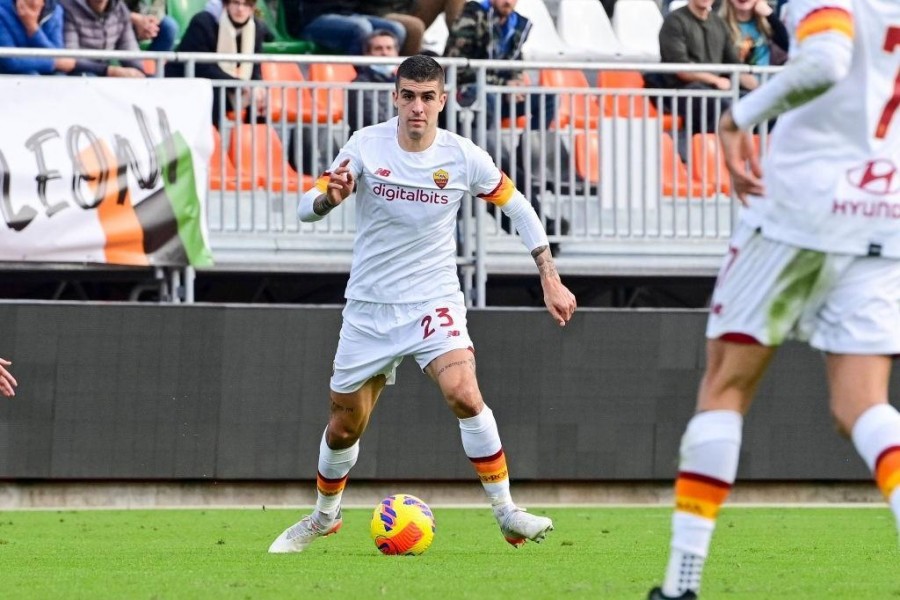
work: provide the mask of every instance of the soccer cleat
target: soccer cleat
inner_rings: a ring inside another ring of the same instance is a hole
[[[539,543],[545,538],[548,532],[553,530],[552,519],[531,514],[520,508],[515,508],[504,515],[500,520],[500,530],[507,542],[517,548],[523,545],[529,540]]]
[[[660,587],[655,587],[650,592],[647,600],[697,600],[698,596],[695,592],[688,590],[676,597],[672,597],[664,595]]]
[[[314,519],[313,514],[308,515],[292,526],[288,528],[277,537],[268,549],[268,553],[297,553],[303,551],[318,538],[327,536],[338,532],[342,525],[342,518],[340,510],[335,519],[326,525],[321,524]]]

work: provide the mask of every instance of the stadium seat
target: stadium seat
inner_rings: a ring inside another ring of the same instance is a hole
[[[630,117],[628,116],[643,117],[646,112],[647,118],[657,118],[659,113],[655,105],[643,96],[636,96],[630,97],[624,94],[617,96],[603,96],[603,115],[610,116]],[[638,71],[615,71],[607,70],[598,72],[596,85],[600,88],[627,89],[645,89],[643,75]],[[672,131],[673,125],[673,116],[669,114],[662,114],[664,131]],[[679,116],[676,125],[676,129],[681,129],[683,122],[683,116]]]
[[[731,195],[731,182],[720,143],[717,135],[712,133],[702,134],[698,133],[692,136],[692,150],[693,176],[696,181],[712,183],[722,194]]]
[[[674,11],[687,5],[689,0],[671,0],[668,5],[666,10],[667,14],[668,14]]]
[[[594,50],[588,50],[575,48],[564,42],[559,33],[551,15],[543,0],[519,0],[515,10],[530,20],[532,24],[532,29],[523,47],[523,57],[527,60],[586,60],[592,58],[596,59],[600,55]]]
[[[600,112],[599,102],[596,96],[587,94],[575,94],[561,93],[558,98],[556,126],[560,128],[566,127],[571,123],[577,128],[587,127],[593,129],[597,128]],[[542,69],[540,73],[540,83],[541,87],[582,88],[589,89],[589,85],[583,71],[568,69]]]
[[[602,4],[596,0],[561,0],[558,7],[558,31],[563,42],[573,48],[591,55],[594,59],[606,57],[612,59],[619,57],[624,53],[623,45],[617,37]]]
[[[282,143],[273,127],[265,124],[239,124],[232,129],[229,145],[229,155],[239,172],[249,174],[258,186],[273,192],[287,191],[294,192],[307,189],[313,185],[313,178],[307,175],[300,176],[286,160]]]
[[[619,0],[616,4],[612,20],[612,27],[626,54],[635,55],[656,61],[660,59],[659,39],[658,35],[663,22],[663,18],[656,0]]]
[[[279,0],[277,17],[272,11],[266,0],[262,0],[256,4],[257,14],[266,25],[275,40],[263,42],[263,52],[269,54],[307,54],[314,53],[317,49],[314,43],[307,41],[294,39],[287,32],[284,26],[284,20],[282,7],[283,3]]]
[[[270,114],[273,121],[279,121],[312,123],[314,119],[318,123],[328,123],[328,115],[325,108],[315,106],[311,90],[307,88],[271,85],[269,89],[268,105]],[[290,83],[296,83],[306,81],[297,63],[287,62],[263,62],[261,66],[262,79],[269,82]]]
[[[255,187],[251,178],[249,170],[243,170],[239,181],[231,156],[223,152],[222,141],[220,133],[216,127],[212,125],[213,145],[213,151],[210,159],[209,170],[209,188],[213,190],[223,190],[233,191],[238,189],[243,190],[249,190]]]
[[[193,16],[203,10],[208,0],[166,0],[166,9],[167,15],[172,17],[177,23],[179,27],[179,32],[178,37],[181,38],[186,30],[189,23]]]
[[[329,84],[348,83],[353,81],[357,74],[354,66],[350,64],[338,63],[314,63],[309,66],[309,80]],[[314,93],[314,97],[320,111],[325,113],[330,121],[337,122],[343,120],[344,110],[345,89],[341,87],[317,87]]]
[[[592,185],[596,185],[600,180],[600,156],[599,135],[597,131],[588,131],[587,133],[583,132],[576,132],[574,142],[574,156],[576,172],[580,178]]]
[[[660,146],[662,192],[664,197],[678,197],[683,198],[689,195],[693,198],[705,198],[714,196],[714,186],[711,181],[705,185],[692,179],[683,161],[676,151],[672,136],[663,131]]]

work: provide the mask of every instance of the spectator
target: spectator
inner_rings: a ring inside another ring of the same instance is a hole
[[[253,16],[256,0],[225,0],[224,9],[218,19],[206,10],[198,12],[191,20],[176,50],[181,53],[261,54],[266,30],[265,25]],[[213,122],[219,125],[222,97],[226,98],[225,110],[230,111],[255,107],[256,116],[264,116],[266,108],[265,87],[243,87],[239,89],[230,88],[223,94],[221,89],[215,89],[213,96]],[[261,80],[261,68],[259,63],[247,62],[220,61],[216,63],[198,62],[195,66],[195,76],[214,80],[237,81]],[[184,63],[168,63],[165,68],[166,77],[185,77]],[[246,118],[253,120],[249,110]]]
[[[461,14],[451,27],[444,56],[478,59],[520,60],[523,45],[531,28],[531,22],[515,10],[517,0],[474,0],[466,3]],[[553,120],[555,113],[555,96],[532,94],[527,99],[531,116],[529,128],[533,130],[546,129],[545,125]],[[511,112],[510,102],[502,101],[500,95],[488,94],[485,108],[488,127],[493,125],[499,101],[501,118],[513,118],[526,113],[526,97],[520,96],[514,104],[515,116]],[[458,74],[459,89],[458,100],[461,106],[472,106],[477,97],[476,75],[474,69],[461,69]],[[526,85],[522,71],[492,69],[487,72],[487,85],[512,86]],[[551,235],[568,233],[569,225],[565,219],[560,219],[559,227],[554,219],[548,218],[546,222],[546,232]],[[538,196],[541,190],[532,187],[529,194],[532,205],[539,215],[543,216]],[[515,175],[517,187],[525,184],[524,160],[518,160],[519,170]],[[512,223],[504,213],[501,217],[501,228],[511,233]],[[508,172],[508,159],[504,157],[501,161],[502,168]],[[555,256],[558,250],[557,243],[551,243],[551,253]],[[544,111],[543,120],[541,113],[542,99]],[[495,212],[490,204],[488,209]]]
[[[64,11],[64,41],[67,48],[76,49],[140,51],[131,23],[130,12],[122,0],[61,0]],[[78,61],[86,65],[90,73],[115,77],[124,77],[141,78],[145,75],[139,62],[134,60],[121,60],[119,65],[111,65],[104,61],[92,60]]]
[[[62,48],[63,8],[53,0],[0,0],[0,47],[58,49]],[[77,60],[70,58],[30,57],[0,57],[0,74],[51,74],[59,72],[70,72],[75,69]]]
[[[425,28],[424,22],[409,12],[410,0],[369,0],[365,5],[377,16],[401,23],[405,29],[406,37],[400,52],[405,56],[417,54],[421,51]],[[363,55],[367,51],[364,46]]]
[[[740,64],[739,58],[725,21],[712,10],[713,0],[688,0],[687,5],[672,12],[665,19],[659,33],[661,61],[665,63],[726,64]],[[694,131],[715,132],[719,116],[729,105],[728,99],[718,97],[680,96],[676,100],[678,114],[687,116],[688,111],[693,114]],[[685,72],[661,75],[658,82],[653,77],[647,87],[663,87],[688,90],[731,90],[731,79],[717,72]],[[743,89],[750,90],[757,88],[758,82],[754,76],[745,73],[740,75],[740,84]],[[671,96],[664,100],[666,110],[671,111]],[[706,110],[704,123],[699,121]],[[719,113],[715,108],[719,102]]]
[[[401,46],[406,39],[406,31],[403,25],[395,21],[370,14],[363,14],[361,0],[296,0],[283,4],[288,31],[293,37],[306,39],[330,51],[354,55],[362,55],[367,37],[376,29],[384,29],[393,33]]]
[[[444,56],[476,59],[521,60],[522,48],[531,29],[531,22],[515,10],[517,0],[474,0],[466,3],[461,14],[450,30]],[[475,69],[460,69],[458,77],[459,86],[458,99],[462,106],[471,106],[476,100]],[[510,86],[526,85],[521,71],[490,69],[487,73],[487,85]],[[531,117],[530,128],[536,130],[543,129],[545,124],[541,122],[540,95],[529,95]],[[500,96],[489,93],[485,109],[488,123],[492,123]],[[555,96],[547,94],[543,98],[547,123],[555,113]],[[501,102],[500,113],[502,118],[512,117],[509,102]],[[526,113],[525,99],[521,98],[515,104],[516,116]]]
[[[349,90],[348,95],[348,123],[351,133],[357,129],[386,121],[395,114],[390,91],[370,90]],[[377,30],[368,37],[364,55],[371,56],[398,57],[398,42],[391,32],[384,30]],[[394,83],[396,79],[396,65],[369,65],[358,67],[354,82],[381,83]]]
[[[164,0],[125,0],[126,4],[131,12],[131,20],[138,42],[151,41],[147,49],[151,51],[170,51],[174,49],[179,32],[179,26],[173,18],[165,14],[166,4]]]
[[[786,27],[777,17],[767,0],[728,0],[722,4],[720,14],[727,25],[731,35],[731,39],[737,50],[739,59],[744,64],[756,66],[782,65],[786,61],[789,39]]]

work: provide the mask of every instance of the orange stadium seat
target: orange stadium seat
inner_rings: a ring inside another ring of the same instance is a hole
[[[718,177],[718,190],[725,194],[731,194],[731,181],[720,144],[717,135],[712,133],[702,134],[697,133],[692,136],[693,175],[695,180],[699,182],[705,181],[715,186]]]
[[[675,150],[673,139],[667,132],[663,132],[660,145],[661,159],[661,175],[663,197],[686,197],[690,194],[691,198],[706,198],[714,195],[714,186],[711,181],[705,185],[692,179],[683,161]]]
[[[564,93],[559,95],[557,109],[557,126],[561,128],[572,124],[577,128],[587,127],[593,129],[597,128],[600,112],[599,102],[596,96],[585,94],[572,94]],[[540,74],[540,86],[545,87],[554,87],[571,88],[582,87],[588,89],[589,85],[583,71],[567,69],[541,69]]]
[[[340,83],[350,83],[356,76],[356,70],[353,65],[340,63],[314,63],[309,66],[309,80],[331,84]],[[319,110],[328,115],[330,121],[337,122],[343,120],[344,106],[344,89],[333,87],[329,89],[317,89],[314,94]]]
[[[232,129],[229,147],[229,154],[239,171],[253,177],[258,187],[262,187],[274,192],[285,190],[291,192],[311,188],[314,182],[313,178],[307,175],[300,176],[286,160],[282,143],[273,127],[265,124],[241,124]]]
[[[597,131],[592,130],[587,132],[576,132],[574,142],[574,156],[576,172],[580,178],[595,186],[600,180],[600,170],[599,159],[600,155],[599,140],[599,136]]]
[[[285,120],[291,123],[301,122],[306,123],[312,123],[314,116],[317,123],[325,123],[329,120],[325,110],[319,109],[314,111],[314,100],[310,89],[304,88],[270,85],[268,101],[269,112],[273,121]],[[306,81],[297,63],[285,62],[263,62],[261,66],[262,80],[270,82],[293,83]]]
[[[603,116],[632,117],[640,117],[657,118],[659,114],[657,108],[646,96],[630,96],[624,95],[604,96],[603,101]],[[601,88],[628,89],[645,89],[643,75],[638,71],[599,71],[597,77],[597,85]],[[669,114],[662,114],[664,130],[671,131],[673,127],[673,116]],[[676,129],[681,129],[683,125],[683,116],[679,115],[676,124]]]
[[[243,171],[239,181],[231,157],[223,152],[222,141],[220,133],[216,126],[211,126],[214,144],[209,167],[209,188],[215,190],[224,190],[233,191],[237,189],[244,190],[249,190],[254,187],[249,170]]]

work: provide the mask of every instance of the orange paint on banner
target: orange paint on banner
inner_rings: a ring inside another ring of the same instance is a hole
[[[854,35],[854,25],[852,16],[845,10],[839,8],[830,7],[815,10],[806,16],[800,23],[797,28],[797,39],[801,42],[808,37],[816,34],[835,31],[843,34],[852,39]]]
[[[101,158],[93,147],[83,149],[79,155],[86,172],[88,187],[96,194],[102,185],[106,185],[102,198],[96,209],[98,218],[106,239],[104,251],[107,263],[147,266],[149,262],[144,250],[143,229],[138,219],[131,201],[130,192],[126,190],[121,204],[119,204],[119,188],[117,176],[118,165],[116,157],[105,142],[100,140]]]

